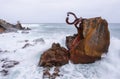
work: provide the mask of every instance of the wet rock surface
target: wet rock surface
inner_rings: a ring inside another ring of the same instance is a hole
[[[102,54],[105,53],[109,52],[108,51],[109,46],[110,42],[110,36],[108,28],[108,24],[106,20],[105,20],[100,17],[95,17],[97,18],[83,19],[82,22],[81,27],[83,27],[83,28],[82,32],[79,32],[83,34],[80,34],[76,35],[78,36],[73,35],[75,36],[67,36],[66,39],[66,45],[69,50],[70,54],[70,60],[74,63],[76,64],[81,63],[91,63],[95,62],[95,61],[100,59]],[[77,35],[83,35],[84,38],[82,39],[78,37],[81,37]],[[79,40],[77,39],[76,41],[76,38],[79,38]],[[72,45],[73,43],[74,41],[74,46]]]
[[[69,54],[67,50],[63,47],[61,47],[59,43],[53,43],[51,48],[46,51],[42,54],[39,62],[39,66],[48,67],[57,66],[61,66],[68,63],[69,58]]]
[[[60,76],[59,71],[60,73],[59,67],[55,67],[54,70],[54,72],[52,73],[48,72],[50,71],[50,68],[45,68],[43,71],[43,79],[47,79],[45,78],[50,79],[56,79],[56,77]]]

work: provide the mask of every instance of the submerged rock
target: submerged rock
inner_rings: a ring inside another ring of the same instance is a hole
[[[0,75],[1,73],[4,77],[5,76],[9,74],[9,69],[13,68],[14,66],[19,64],[19,62],[14,60],[9,60],[6,58],[4,59],[0,59],[0,65],[1,63],[0,68]]]
[[[44,71],[43,69],[43,77],[41,78],[46,79],[46,78],[50,79],[51,75],[49,71],[49,69],[45,69]]]
[[[46,79],[56,79],[56,77],[60,76],[59,71],[60,73],[59,67],[55,67],[54,70],[54,72],[52,73],[50,73],[50,68],[48,67],[43,70],[43,74],[42,78],[44,79],[48,78]]]
[[[45,44],[45,42],[43,38],[36,38],[38,39],[34,39],[33,41],[36,45],[38,43]]]
[[[22,48],[22,49],[26,48],[30,46],[35,46],[29,43],[26,43]]]
[[[11,68],[18,64],[19,64],[19,62],[12,60],[8,61],[4,61],[4,64],[3,62],[2,68]]]
[[[69,58],[69,54],[67,50],[63,47],[61,47],[59,43],[53,43],[51,48],[46,51],[42,54],[39,62],[39,66],[41,66],[48,67],[46,66],[50,67],[55,66],[60,66],[68,63]]]
[[[0,73],[4,76],[8,75],[8,70],[3,69],[3,70],[0,71]]]
[[[70,54],[70,60],[74,63],[76,64],[81,63],[92,63],[101,58],[101,56],[103,53],[107,53],[108,51],[109,46],[110,42],[110,36],[108,28],[108,24],[106,20],[105,20],[100,17],[95,17],[97,18],[83,19],[82,18],[82,22],[80,28],[81,26],[83,28],[82,32],[79,33],[82,33],[78,35],[83,35],[83,38],[82,39],[78,37],[80,36],[76,35],[78,36],[73,35],[75,36],[67,36],[66,39],[66,45],[69,50]],[[72,45],[74,41],[74,46],[72,46]]]

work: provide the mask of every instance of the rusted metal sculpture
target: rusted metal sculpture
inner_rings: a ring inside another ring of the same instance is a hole
[[[78,34],[76,38],[74,40],[72,44],[71,49],[75,47],[79,41],[79,40],[84,38],[83,35],[83,27],[82,23],[84,19],[81,18],[83,17],[78,18],[73,12],[68,12],[67,14],[66,23],[70,25],[73,25],[73,23],[76,28],[78,33]],[[75,20],[72,22],[67,21],[69,20],[69,16],[70,14],[74,16]]]
[[[72,25],[74,25],[77,29],[78,33],[77,35],[69,36],[66,37],[66,45],[69,50],[70,56],[70,61],[76,64],[82,63],[85,64],[96,62],[94,61],[101,59],[102,54],[107,53],[108,51],[109,46],[110,42],[110,35],[108,27],[108,24],[106,20],[101,18],[102,17],[86,18],[77,18],[75,14],[71,12],[68,12],[67,14],[66,23]],[[74,17],[76,18],[71,22],[70,23],[69,17],[70,15]]]

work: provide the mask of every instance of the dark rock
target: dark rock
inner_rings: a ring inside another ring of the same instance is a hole
[[[16,29],[20,29],[20,30],[24,29],[19,21],[17,21],[17,24],[15,26]]]
[[[30,46],[34,46],[32,44],[28,43],[27,43],[21,48],[23,49]]]
[[[27,34],[30,32],[25,30],[20,33]]]
[[[34,44],[40,43],[44,44],[45,42],[43,38],[39,38],[32,41],[36,43]]]
[[[108,24],[106,20],[105,20],[100,17],[95,17],[97,18],[83,19],[80,27],[84,27],[83,28],[82,32],[80,32],[81,34],[76,35],[78,36],[70,36],[66,37],[66,45],[70,52],[70,59],[73,63],[77,64],[78,63],[92,63],[96,61],[97,60],[101,59],[101,56],[102,54],[107,52],[109,47],[110,41],[110,36],[108,28]],[[83,35],[84,38],[81,39],[80,36],[77,35]],[[73,44],[75,45],[72,45]]]
[[[16,32],[18,30],[30,30],[30,28],[26,28],[22,27],[21,23],[18,21],[16,25],[12,24],[9,23],[4,20],[0,19],[0,33],[7,32]]]
[[[18,64],[19,64],[19,62],[12,60],[8,61],[4,61],[4,64],[3,62],[2,68],[9,68],[13,67]]]
[[[60,73],[59,67],[55,67],[54,69],[54,73],[51,75],[51,79],[55,79],[56,77],[60,76],[59,71]]]
[[[5,53],[10,52],[8,50],[4,50],[0,49],[0,53]]]
[[[4,76],[8,75],[8,70],[3,69],[3,70],[0,71],[0,73]]]
[[[24,28],[27,30],[31,30],[31,29],[27,27],[28,28]]]
[[[30,40],[25,40],[25,42],[28,42]]]
[[[47,79],[46,78],[50,79],[54,79],[58,76],[60,76],[59,74],[60,70],[59,72],[59,67],[55,67],[54,69],[54,73],[50,74],[49,70],[50,72],[50,68],[48,67],[44,69],[43,72],[43,79]]]
[[[51,75],[49,72],[49,69],[45,69],[43,72],[43,79],[47,79],[46,78],[50,79]]]
[[[0,68],[1,69],[0,72],[3,76],[4,76],[8,75],[9,69],[13,67],[18,64],[20,63],[18,61],[10,60],[9,60],[6,58],[3,59],[0,59],[1,66],[2,68]]]
[[[5,31],[6,29],[0,25],[0,33],[6,32]]]
[[[67,50],[65,48],[61,47],[59,43],[53,43],[51,48],[46,51],[42,54],[39,62],[39,66],[44,66],[45,67],[50,66],[48,67],[56,66],[60,66],[68,63],[69,58],[69,54]]]

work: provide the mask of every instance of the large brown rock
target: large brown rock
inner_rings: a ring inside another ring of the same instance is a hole
[[[46,51],[42,54],[39,62],[39,66],[48,67],[46,66],[50,67],[55,66],[60,66],[68,63],[69,58],[69,54],[67,50],[63,47],[61,47],[59,43],[53,43],[51,48]]]
[[[90,63],[94,62],[99,59],[100,59],[102,54],[107,52],[109,47],[110,40],[110,36],[108,28],[108,24],[106,20],[105,20],[100,17],[95,17],[97,18],[83,19],[82,23],[83,31],[82,33],[84,37],[84,39],[80,39],[77,43],[76,41],[76,45],[73,47],[71,47],[73,42],[77,36],[70,36],[66,37],[66,45],[68,48],[70,52],[70,59],[73,63],[77,64],[78,63]]]

